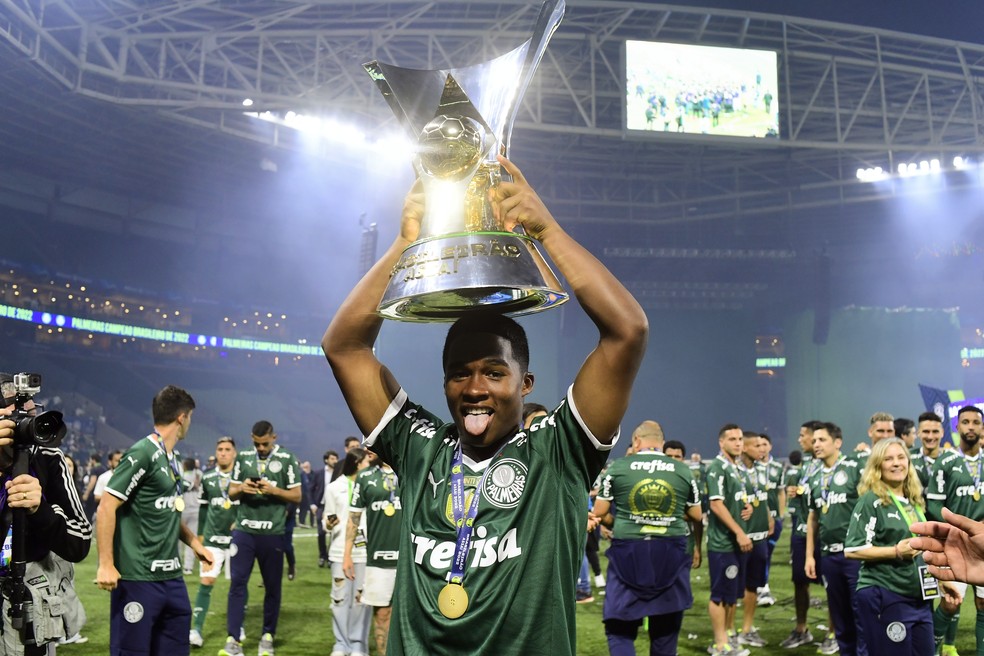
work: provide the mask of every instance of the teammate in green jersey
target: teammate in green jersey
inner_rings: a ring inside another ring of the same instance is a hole
[[[805,568],[807,576],[812,577],[822,574],[835,635],[841,656],[866,656],[863,641],[858,633],[856,621],[856,598],[855,593],[860,566],[857,561],[848,561],[843,554],[844,542],[851,515],[858,498],[857,488],[860,477],[860,469],[857,461],[847,458],[841,453],[842,437],[841,429],[835,424],[825,421],[813,434],[814,457],[822,463],[806,484],[806,494],[810,510],[807,523],[807,542]],[[822,555],[818,563],[813,555],[817,541]]]
[[[402,251],[419,237],[423,198],[419,182],[406,198],[399,237],[344,301],[321,342],[334,374],[368,446],[393,466],[400,477],[404,516],[400,554],[407,554],[397,571],[397,590],[388,645],[388,654],[575,654],[575,582],[585,545],[586,495],[613,445],[647,341],[648,321],[639,304],[603,265],[563,230],[514,164],[500,156],[498,161],[513,182],[502,181],[492,193],[491,202],[507,231],[521,225],[529,237],[540,242],[599,331],[599,342],[584,362],[566,396],[550,415],[521,430],[523,398],[533,390],[534,378],[528,367],[528,346],[521,326],[497,315],[460,319],[449,331],[442,360],[445,398],[454,423],[446,423],[410,401],[390,371],[378,361],[372,349],[382,321],[375,311]]]
[[[228,494],[231,500],[240,502],[230,548],[231,580],[227,608],[227,640],[219,656],[239,656],[242,652],[239,637],[243,627],[247,586],[255,560],[259,567],[264,586],[263,626],[258,647],[258,656],[273,656],[275,635],[279,617],[282,586],[284,540],[287,506],[301,501],[301,482],[299,464],[294,455],[276,444],[277,435],[270,421],[262,420],[255,423],[251,430],[252,449],[244,450],[235,457]]]
[[[941,520],[943,508],[979,521],[984,519],[984,503],[980,502],[984,494],[984,457],[981,452],[980,440],[984,431],[982,424],[982,411],[974,405],[961,407],[957,415],[957,430],[959,437],[959,449],[946,452],[935,461],[931,474],[927,496],[927,517],[936,520]],[[944,598],[938,606],[934,615],[936,637],[946,639],[955,634],[952,626],[958,621],[960,604],[950,602]],[[975,591],[977,651],[978,655],[984,654],[984,587],[976,586]],[[967,586],[959,585],[958,589],[962,598]],[[948,640],[944,640],[944,648],[951,644]]]
[[[378,654],[385,654],[387,650],[387,636],[389,630],[399,548],[402,513],[399,480],[391,466],[377,459],[375,465],[362,471],[356,476],[346,528],[343,567],[346,577],[351,581],[355,581],[355,565],[352,558],[362,514],[366,514],[366,556],[365,575],[360,602],[373,608],[374,635]]]
[[[199,501],[200,511],[199,517],[200,539],[212,556],[212,566],[200,568],[200,584],[193,609],[193,621],[189,640],[192,646],[200,647],[203,643],[202,632],[210,603],[210,599],[215,580],[224,568],[226,580],[230,579],[230,564],[229,551],[232,529],[235,522],[239,501],[234,501],[228,496],[236,450],[233,437],[219,437],[215,453],[216,467],[206,472],[202,478]]]
[[[211,556],[191,530],[181,522],[182,486],[176,444],[187,435],[195,405],[191,396],[183,389],[168,385],[156,395],[152,405],[154,432],[125,451],[106,488],[97,511],[97,541],[99,560],[96,579],[100,588],[111,591],[110,626],[110,651],[112,655],[134,653],[167,655],[188,654],[191,610],[178,553],[178,538],[192,548],[201,562],[211,566]]]
[[[743,613],[742,628],[737,636],[740,645],[763,647],[767,644],[754,625],[754,620],[758,597],[758,590],[767,583],[768,551],[768,538],[774,529],[774,519],[769,509],[768,478],[767,468],[760,460],[767,452],[763,445],[767,443],[757,432],[743,431],[743,450],[735,464],[744,483],[746,494],[752,505],[752,513],[745,523],[744,528],[753,545],[745,564],[743,598]]]
[[[921,447],[916,449],[912,456],[912,463],[918,474],[925,493],[928,492],[931,473],[936,460],[941,454],[940,444],[943,434],[943,428],[942,421],[939,416],[932,412],[924,412],[918,416],[917,430],[920,441]]]

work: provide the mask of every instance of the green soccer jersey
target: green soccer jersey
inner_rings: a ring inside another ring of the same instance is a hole
[[[935,462],[937,458],[930,457],[922,452],[921,448],[914,448],[910,453],[910,460],[912,465],[915,470],[923,488],[924,495],[929,492],[930,483],[930,479]]]
[[[243,451],[237,454],[232,475],[232,483],[241,484],[251,477],[262,478],[281,489],[291,489],[301,485],[299,465],[294,455],[276,444],[266,459],[258,458],[255,448]],[[248,533],[266,535],[281,535],[285,533],[286,505],[282,500],[266,495],[256,494],[243,494],[239,497],[240,503],[237,515],[237,529]]]
[[[496,456],[480,464],[463,457],[466,509],[477,489],[480,495],[463,583],[468,599],[467,611],[457,619],[447,619],[438,609],[438,596],[448,581],[457,541],[452,512],[451,465],[458,441],[456,428],[409,401],[401,389],[365,443],[398,472],[404,511],[388,655],[482,654],[511,655],[575,653],[575,583],[585,547],[588,490],[603,466],[611,446],[600,444],[579,418],[570,394],[548,415],[535,421],[528,431],[517,431]]]
[[[701,505],[700,492],[688,466],[656,451],[644,451],[617,460],[610,465],[604,478],[597,498],[617,504],[613,534],[616,539],[641,539],[651,536],[677,537],[689,535],[685,514],[689,507]]]
[[[819,519],[819,539],[822,553],[842,552],[853,509],[858,499],[857,489],[862,469],[856,460],[848,459],[841,455],[831,468],[826,467],[821,464],[808,481],[806,488],[806,493],[810,509],[816,513]]]
[[[854,509],[847,534],[844,551],[851,552],[875,546],[882,547],[894,547],[900,541],[914,536],[909,530],[910,523],[924,520],[924,514],[905,499],[898,499],[898,506],[894,501],[887,504],[870,490],[860,497]],[[914,560],[894,560],[862,561],[857,588],[880,587],[910,598],[922,599],[921,579],[918,568],[924,564],[920,556]]]
[[[784,490],[785,484],[785,470],[783,463],[771,457],[768,462],[762,464],[766,470],[766,488],[768,496],[768,509],[773,518],[779,519],[779,504],[780,492]]]
[[[181,499],[180,455],[174,451],[170,459],[155,436],[151,434],[135,443],[123,454],[104,491],[116,497],[122,502],[117,511],[117,522],[113,545],[114,561],[122,579],[133,581],[161,581],[182,577],[182,567],[178,555],[178,543],[180,536],[181,512],[175,508],[175,499]]]
[[[722,455],[718,455],[707,467],[705,473],[709,501],[722,500],[727,511],[744,531],[744,521],[739,517],[749,499],[743,480],[740,476],[735,465]],[[738,551],[736,535],[711,511],[708,515],[707,537],[707,550],[717,552]]]
[[[958,450],[945,451],[934,464],[927,492],[927,514],[931,519],[942,521],[941,511],[943,507],[977,521],[984,520],[984,503],[980,503],[984,491],[984,472],[982,468],[984,462],[980,450],[976,456],[970,457]]]
[[[804,454],[800,466],[790,466],[787,470],[785,480],[787,487],[794,488],[795,492],[788,495],[787,504],[788,512],[791,518],[793,533],[798,536],[805,538],[809,511],[809,506],[806,494],[807,484],[810,478],[822,464],[810,454]]]
[[[749,538],[753,541],[761,541],[767,539],[768,535],[769,512],[768,503],[768,475],[766,467],[761,462],[753,462],[752,466],[748,468],[739,456],[736,467],[743,482],[745,491],[745,497],[752,506],[752,514],[748,519],[739,521]]]
[[[231,500],[228,494],[229,485],[231,481],[232,471],[224,472],[216,468],[205,473],[202,479],[200,500],[199,533],[203,538],[203,545],[221,549],[228,548],[231,542],[231,533],[240,502]]]
[[[374,567],[391,569],[396,568],[399,554],[402,514],[399,480],[394,471],[375,467],[360,471],[356,477],[349,511],[366,513],[367,564]]]

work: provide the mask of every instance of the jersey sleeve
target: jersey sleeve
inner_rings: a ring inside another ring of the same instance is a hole
[[[361,512],[365,509],[365,504],[362,489],[367,479],[360,473],[356,478],[353,488],[352,496],[350,504],[350,511]]]
[[[706,474],[706,479],[708,496],[708,500],[724,500],[726,495],[725,488],[725,479],[726,473],[723,468],[715,463],[708,467]]]
[[[874,501],[878,498],[873,495],[865,494],[858,501],[852,513],[844,546],[844,552],[856,551],[874,546],[878,520]]]
[[[285,464],[286,472],[287,489],[292,489],[302,485],[302,480],[300,466],[297,457],[292,454]]]
[[[79,499],[75,485],[61,450],[52,448],[39,448],[32,459],[32,467],[36,469],[39,482],[43,475],[43,497],[35,513],[26,515],[26,532],[29,537],[26,546],[28,561],[41,560],[49,549],[70,562],[80,562],[87,556],[91,543],[92,529]]]
[[[602,476],[601,482],[597,496],[597,499],[605,501],[612,501],[614,497],[614,492],[613,488],[614,484],[613,475],[613,469],[616,469],[617,461],[611,464],[603,477]]]
[[[947,498],[947,481],[948,477],[945,474],[945,467],[949,465],[950,457],[940,457],[935,461],[926,492],[926,500],[927,504],[926,511],[927,518],[933,520],[942,521],[942,510]]]
[[[420,406],[411,402],[405,390],[401,388],[389,405],[379,423],[365,439],[363,445],[376,453],[400,475],[405,467],[414,467],[414,455],[422,452],[423,441],[432,439],[443,422],[439,418]]]
[[[233,468],[230,481],[232,483],[239,484],[243,484],[242,475],[242,470],[241,457],[238,453],[234,461]]]
[[[681,475],[683,475],[689,486],[687,506],[700,506],[702,501],[699,487],[695,477],[688,467],[684,466],[681,468],[686,472]]]
[[[119,462],[106,486],[105,491],[120,499],[121,501],[126,502],[131,494],[139,485],[144,476],[152,469],[152,463],[150,457],[146,450],[137,449],[136,445],[125,452],[121,457]]]

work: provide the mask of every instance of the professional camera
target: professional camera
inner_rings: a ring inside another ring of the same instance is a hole
[[[0,372],[0,386],[5,406],[13,403],[15,407],[13,414],[3,418],[14,421],[14,443],[19,447],[39,446],[58,447],[67,432],[61,411],[45,411],[39,407],[39,414],[34,407],[29,410],[24,407],[41,390],[41,375],[34,373],[20,373],[12,375]]]

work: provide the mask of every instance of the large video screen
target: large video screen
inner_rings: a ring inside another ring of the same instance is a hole
[[[779,98],[777,54],[771,51],[640,41],[626,41],[626,126],[628,130],[744,137],[779,137]]]

